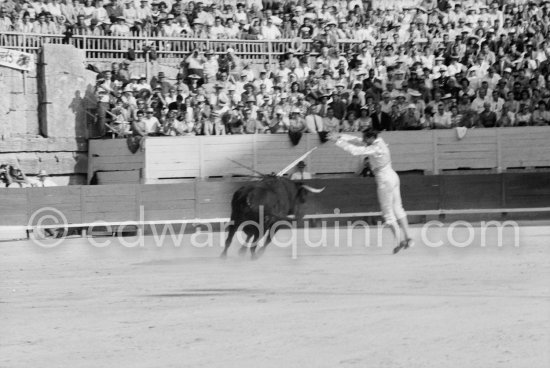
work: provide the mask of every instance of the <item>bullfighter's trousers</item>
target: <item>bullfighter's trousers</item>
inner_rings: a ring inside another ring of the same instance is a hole
[[[396,172],[391,168],[383,168],[374,174],[377,185],[377,194],[383,217],[386,224],[394,223],[398,220],[406,217],[406,213],[402,205],[402,201],[400,191],[400,179]]]

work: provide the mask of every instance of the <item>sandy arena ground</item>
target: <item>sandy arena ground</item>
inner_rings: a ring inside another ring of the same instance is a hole
[[[513,230],[505,231],[504,244],[498,248],[496,231],[488,232],[486,247],[481,247],[481,233],[477,228],[471,244],[461,248],[450,245],[445,228],[429,230],[430,241],[445,240],[445,244],[435,248],[420,243],[421,229],[414,229],[417,246],[393,256],[389,231],[385,230],[380,243],[374,234],[367,243],[362,232],[328,232],[323,247],[306,247],[303,230],[296,231],[298,247],[293,260],[291,249],[272,245],[259,261],[239,258],[235,242],[226,261],[219,260],[219,233],[194,238],[195,242],[209,243],[210,247],[200,248],[189,246],[190,235],[179,248],[169,239],[157,248],[154,237],[146,237],[142,246],[130,248],[113,238],[93,238],[99,242],[110,241],[101,248],[82,238],[67,239],[58,247],[47,249],[26,241],[0,243],[0,367],[241,367],[349,367],[466,368],[472,367],[549,368],[550,361],[550,226],[524,226],[519,229],[519,247],[514,246]],[[454,230],[454,237],[459,241],[468,240],[468,231]],[[307,233],[311,240],[319,240],[323,233],[317,228]],[[291,232],[281,232],[277,237],[283,241],[291,236]]]

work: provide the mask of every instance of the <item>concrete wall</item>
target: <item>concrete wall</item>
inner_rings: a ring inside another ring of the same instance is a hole
[[[42,169],[47,171],[58,185],[79,184],[85,184],[88,161],[88,145],[86,139],[82,138],[78,139],[72,138],[48,138],[33,136],[26,137],[5,137],[0,140],[0,163],[18,166],[28,175],[35,175]]]
[[[85,109],[94,107],[93,87],[95,83],[95,73],[85,70],[86,65],[84,52],[68,45],[45,44],[34,72],[24,73],[0,66],[0,164],[9,164],[18,166],[29,176],[35,175],[42,169],[46,170],[58,185],[81,184],[86,183],[87,157],[88,116]]]
[[[38,124],[38,101],[37,78],[36,70],[31,72],[24,72],[6,67],[0,66],[0,136],[16,136],[35,135],[39,133]]]
[[[95,107],[94,87],[96,78],[96,74],[85,69],[86,65],[84,52],[68,45],[45,44],[42,50],[39,72],[40,133],[45,137],[56,138],[64,137],[79,138],[84,138],[88,136],[87,117],[86,110]]]

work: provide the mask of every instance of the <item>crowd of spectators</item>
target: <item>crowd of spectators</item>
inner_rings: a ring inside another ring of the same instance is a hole
[[[149,78],[131,74],[131,61],[113,62],[113,69],[98,73],[97,92],[100,135],[105,135],[106,127],[121,135],[170,135],[358,131],[370,126],[381,130],[546,125],[550,124],[550,58],[550,46],[546,40],[550,23],[550,2],[413,0],[379,2],[374,9],[370,1],[348,0],[295,1],[271,0],[184,2],[180,0],[156,1],[77,1],[41,0],[36,2],[5,0],[0,9],[0,30],[64,32],[120,35],[151,32],[164,36],[210,39],[235,38],[255,40],[292,39],[292,47],[274,63],[258,66],[247,63],[230,47],[207,49],[199,47],[183,59],[176,79],[168,79],[162,74]]]

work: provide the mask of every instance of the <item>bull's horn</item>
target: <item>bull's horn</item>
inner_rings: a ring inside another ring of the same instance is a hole
[[[320,193],[327,187],[324,187],[320,189],[314,188],[307,185],[302,185],[302,187],[310,192],[315,193]]]

